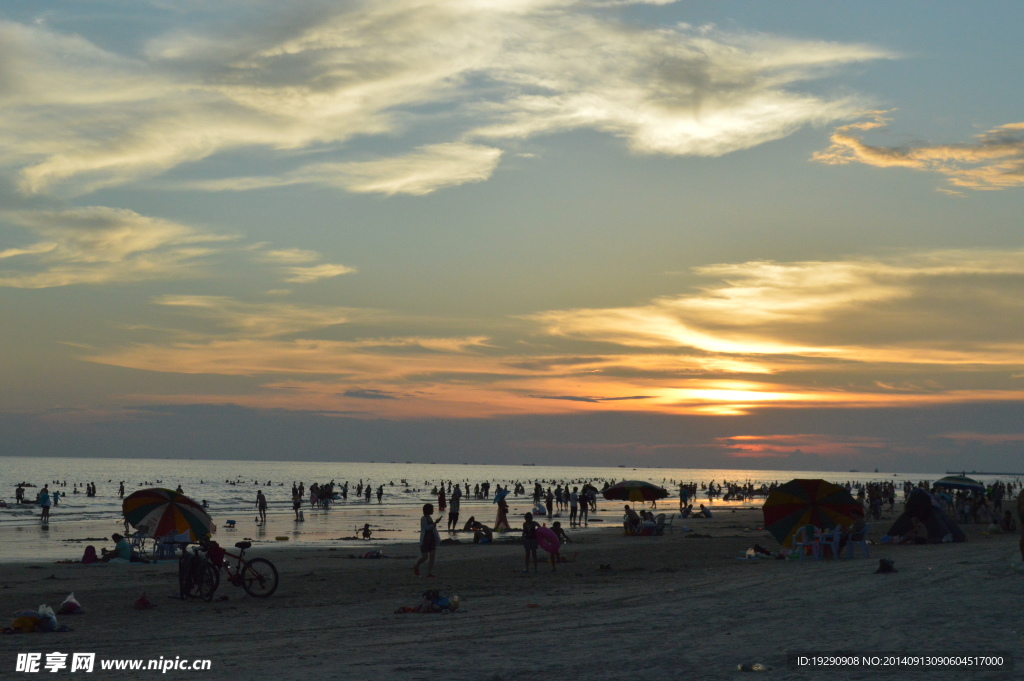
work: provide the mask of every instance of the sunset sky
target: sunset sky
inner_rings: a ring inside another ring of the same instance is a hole
[[[20,455],[432,461],[893,471],[1024,470],[1024,86],[1021,82],[1023,3],[550,0],[392,0],[372,2],[234,0],[41,1],[4,3],[0,20],[0,455]]]

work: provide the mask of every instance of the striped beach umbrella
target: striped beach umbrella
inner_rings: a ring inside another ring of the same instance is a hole
[[[123,513],[127,521],[134,527],[144,526],[148,528],[148,534],[153,537],[163,537],[189,533],[192,541],[196,541],[199,537],[212,534],[217,530],[212,520],[200,504],[183,494],[165,488],[150,488],[137,491],[124,499],[122,506]]]
[[[652,501],[670,496],[666,490],[651,483],[633,480],[620,482],[603,491],[604,499],[637,502]]]
[[[935,483],[935,486],[956,489],[974,491],[985,491],[985,486],[977,480],[961,475],[951,475],[942,478]]]
[[[822,529],[830,529],[838,525],[850,525],[853,520],[852,515],[856,512],[863,512],[863,508],[844,487],[818,479],[795,479],[780,486],[769,495],[762,508],[766,529],[785,547],[791,547],[793,537],[801,527],[810,524]]]

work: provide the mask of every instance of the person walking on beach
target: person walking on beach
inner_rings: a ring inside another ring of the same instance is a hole
[[[421,556],[414,566],[413,571],[415,576],[420,576],[420,565],[427,562],[427,578],[434,578],[433,569],[437,545],[441,542],[436,524],[440,520],[440,516],[436,521],[431,518],[435,508],[429,503],[423,506],[423,514],[421,518],[420,543]]]
[[[299,493],[297,488],[293,485],[292,492],[292,496],[293,510],[295,514],[295,520],[298,521],[300,520],[300,510],[302,499]]]
[[[501,532],[501,531],[512,530],[507,518],[507,514],[509,507],[503,496],[497,503],[498,509],[493,530]]]
[[[257,495],[256,504],[259,514],[259,520],[261,524],[265,524],[266,522],[267,501],[261,490],[258,490]]]
[[[522,530],[522,540],[525,554],[524,559],[524,573],[528,573],[531,557],[533,564],[534,572],[538,572],[537,565],[537,551],[538,545],[536,537],[536,530],[540,525],[533,520],[533,513],[527,512],[524,517],[525,518]]]
[[[123,499],[125,494],[124,481],[120,481],[119,490],[119,498]]]
[[[451,494],[448,517],[448,532],[454,532],[457,530],[462,492],[459,484],[456,484]]]
[[[47,524],[48,522],[51,503],[48,487],[49,486],[45,484],[39,495],[38,502],[42,510],[41,520],[43,524]]]

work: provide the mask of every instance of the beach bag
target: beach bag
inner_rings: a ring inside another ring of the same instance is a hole
[[[84,564],[91,564],[97,562],[98,559],[95,546],[91,545],[86,545],[83,556],[81,562]]]
[[[208,555],[211,563],[214,567],[219,568],[223,565],[224,559],[227,551],[216,542],[211,541],[209,544]]]
[[[37,611],[26,610],[14,613],[14,618],[12,622],[12,629],[19,630],[24,633],[34,633],[40,624],[42,619]]]
[[[60,605],[57,610],[61,614],[80,614],[83,612],[80,604],[72,592]]]

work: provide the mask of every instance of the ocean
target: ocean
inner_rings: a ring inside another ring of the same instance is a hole
[[[56,555],[64,542],[74,542],[90,533],[107,536],[121,526],[121,500],[118,496],[119,482],[125,481],[125,494],[148,487],[182,488],[192,499],[208,501],[210,514],[221,528],[220,539],[229,536],[271,544],[286,536],[290,542],[332,542],[347,546],[357,545],[356,529],[369,522],[377,545],[411,540],[417,535],[421,505],[438,501],[432,489],[443,481],[474,484],[486,482],[508,486],[521,481],[530,493],[536,480],[546,488],[560,483],[574,485],[591,482],[600,489],[607,482],[638,479],[664,486],[672,495],[661,504],[667,510],[678,506],[678,483],[751,482],[756,486],[798,478],[821,478],[839,483],[937,480],[943,473],[840,472],[708,469],[397,463],[256,461],[221,460],[1,457],[0,462],[0,497],[8,502],[8,508],[0,508],[0,530],[29,530],[40,525],[37,505],[13,505],[15,487],[22,482],[37,486],[25,489],[29,499],[46,483],[63,494],[58,506],[52,509],[48,532],[41,534],[31,533],[37,554]],[[336,503],[327,511],[309,509],[308,503],[303,505],[304,523],[295,523],[291,500],[291,483],[326,483],[334,480],[339,485],[349,482],[349,500]],[[462,498],[460,525],[472,515],[490,525],[496,512],[492,501]],[[592,528],[619,526],[622,507],[599,499],[599,513],[592,516]],[[261,489],[269,501],[268,527],[255,524],[256,491]],[[529,496],[509,497],[512,518],[532,508]],[[753,501],[711,501],[712,508],[761,506],[761,498]],[[355,496],[356,486],[361,482],[375,488],[370,504]],[[97,496],[86,497],[85,483],[95,483]],[[378,505],[375,490],[382,483],[386,489]],[[226,520],[236,520],[236,530],[226,533]],[[977,476],[984,482],[994,482],[1000,476]],[[697,503],[708,503],[704,494],[698,494]]]

